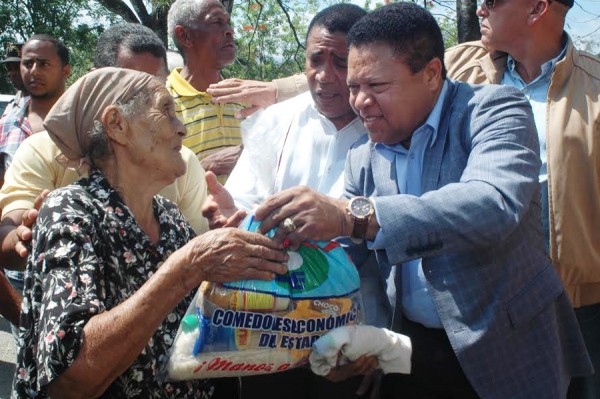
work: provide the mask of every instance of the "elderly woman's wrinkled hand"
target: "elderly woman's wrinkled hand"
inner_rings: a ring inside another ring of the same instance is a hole
[[[256,219],[262,221],[260,231],[265,233],[276,227],[280,227],[273,238],[282,241],[287,238],[292,249],[296,249],[304,240],[330,240],[336,237],[349,235],[351,231],[350,223],[345,209],[347,201],[332,198],[304,186],[297,186],[279,192],[266,199],[255,211]]]
[[[232,228],[224,228],[207,232],[193,240],[184,247],[189,249],[188,267],[190,272],[198,274],[202,281],[223,282],[252,279],[269,280],[274,279],[276,274],[285,274],[288,268],[284,265],[288,260],[288,256],[283,250],[283,244],[267,237],[246,231]]]

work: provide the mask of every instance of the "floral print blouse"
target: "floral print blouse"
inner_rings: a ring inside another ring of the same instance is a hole
[[[16,374],[13,387],[13,398],[46,398],[45,386],[65,372],[74,361],[83,342],[83,329],[87,321],[96,314],[112,309],[133,295],[173,252],[187,243],[196,235],[175,205],[160,196],[154,197],[153,208],[160,225],[160,240],[155,246],[136,222],[131,212],[100,172],[95,170],[89,177],[70,186],[53,191],[45,201],[33,232],[32,248],[26,271]],[[164,320],[133,364],[108,387],[102,398],[211,398],[214,389],[208,380],[169,383],[157,381],[157,375],[176,335],[179,324],[195,293],[191,292]]]

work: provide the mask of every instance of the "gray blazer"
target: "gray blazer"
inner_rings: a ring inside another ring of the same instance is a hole
[[[346,168],[346,191],[347,196],[366,195],[374,198],[385,241],[385,250],[377,252],[380,293],[387,291],[389,303],[381,305],[379,310],[395,305],[394,266],[415,258],[421,258],[428,287],[446,332],[464,371],[481,398],[507,399],[564,398],[571,376],[586,375],[592,370],[576,319],[561,282],[545,252],[540,213],[540,196],[538,173],[540,168],[539,145],[530,106],[525,97],[514,88],[491,85],[476,86],[450,81],[436,142],[425,151],[421,197],[400,194],[396,183],[395,166],[375,151],[373,143],[366,138],[358,141],[348,153]]]

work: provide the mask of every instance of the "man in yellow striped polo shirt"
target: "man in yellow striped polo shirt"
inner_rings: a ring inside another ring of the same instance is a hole
[[[205,92],[208,86],[221,80],[221,69],[232,62],[235,57],[235,47],[233,39],[233,30],[230,24],[230,16],[218,0],[177,0],[171,6],[168,16],[168,32],[184,58],[184,66],[173,70],[167,80],[167,88],[175,100],[177,115],[187,129],[187,136],[182,142],[198,156],[205,170],[213,171],[223,183],[236,163],[241,150],[240,122],[234,116],[236,112],[247,105],[241,103],[213,104],[211,95]]]

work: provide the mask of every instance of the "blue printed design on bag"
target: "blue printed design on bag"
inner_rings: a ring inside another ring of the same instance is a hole
[[[257,292],[294,299],[310,299],[344,297],[358,291],[360,284],[360,280],[357,269],[349,258],[344,249],[335,242],[317,241],[308,240],[302,243],[297,251],[287,251],[290,258],[288,265],[288,273],[271,281],[255,280],[247,280],[222,284],[228,288]],[[254,219],[254,215],[250,214],[242,223],[239,228],[253,232],[260,226],[261,222]],[[274,235],[275,229],[266,234],[269,238]]]

